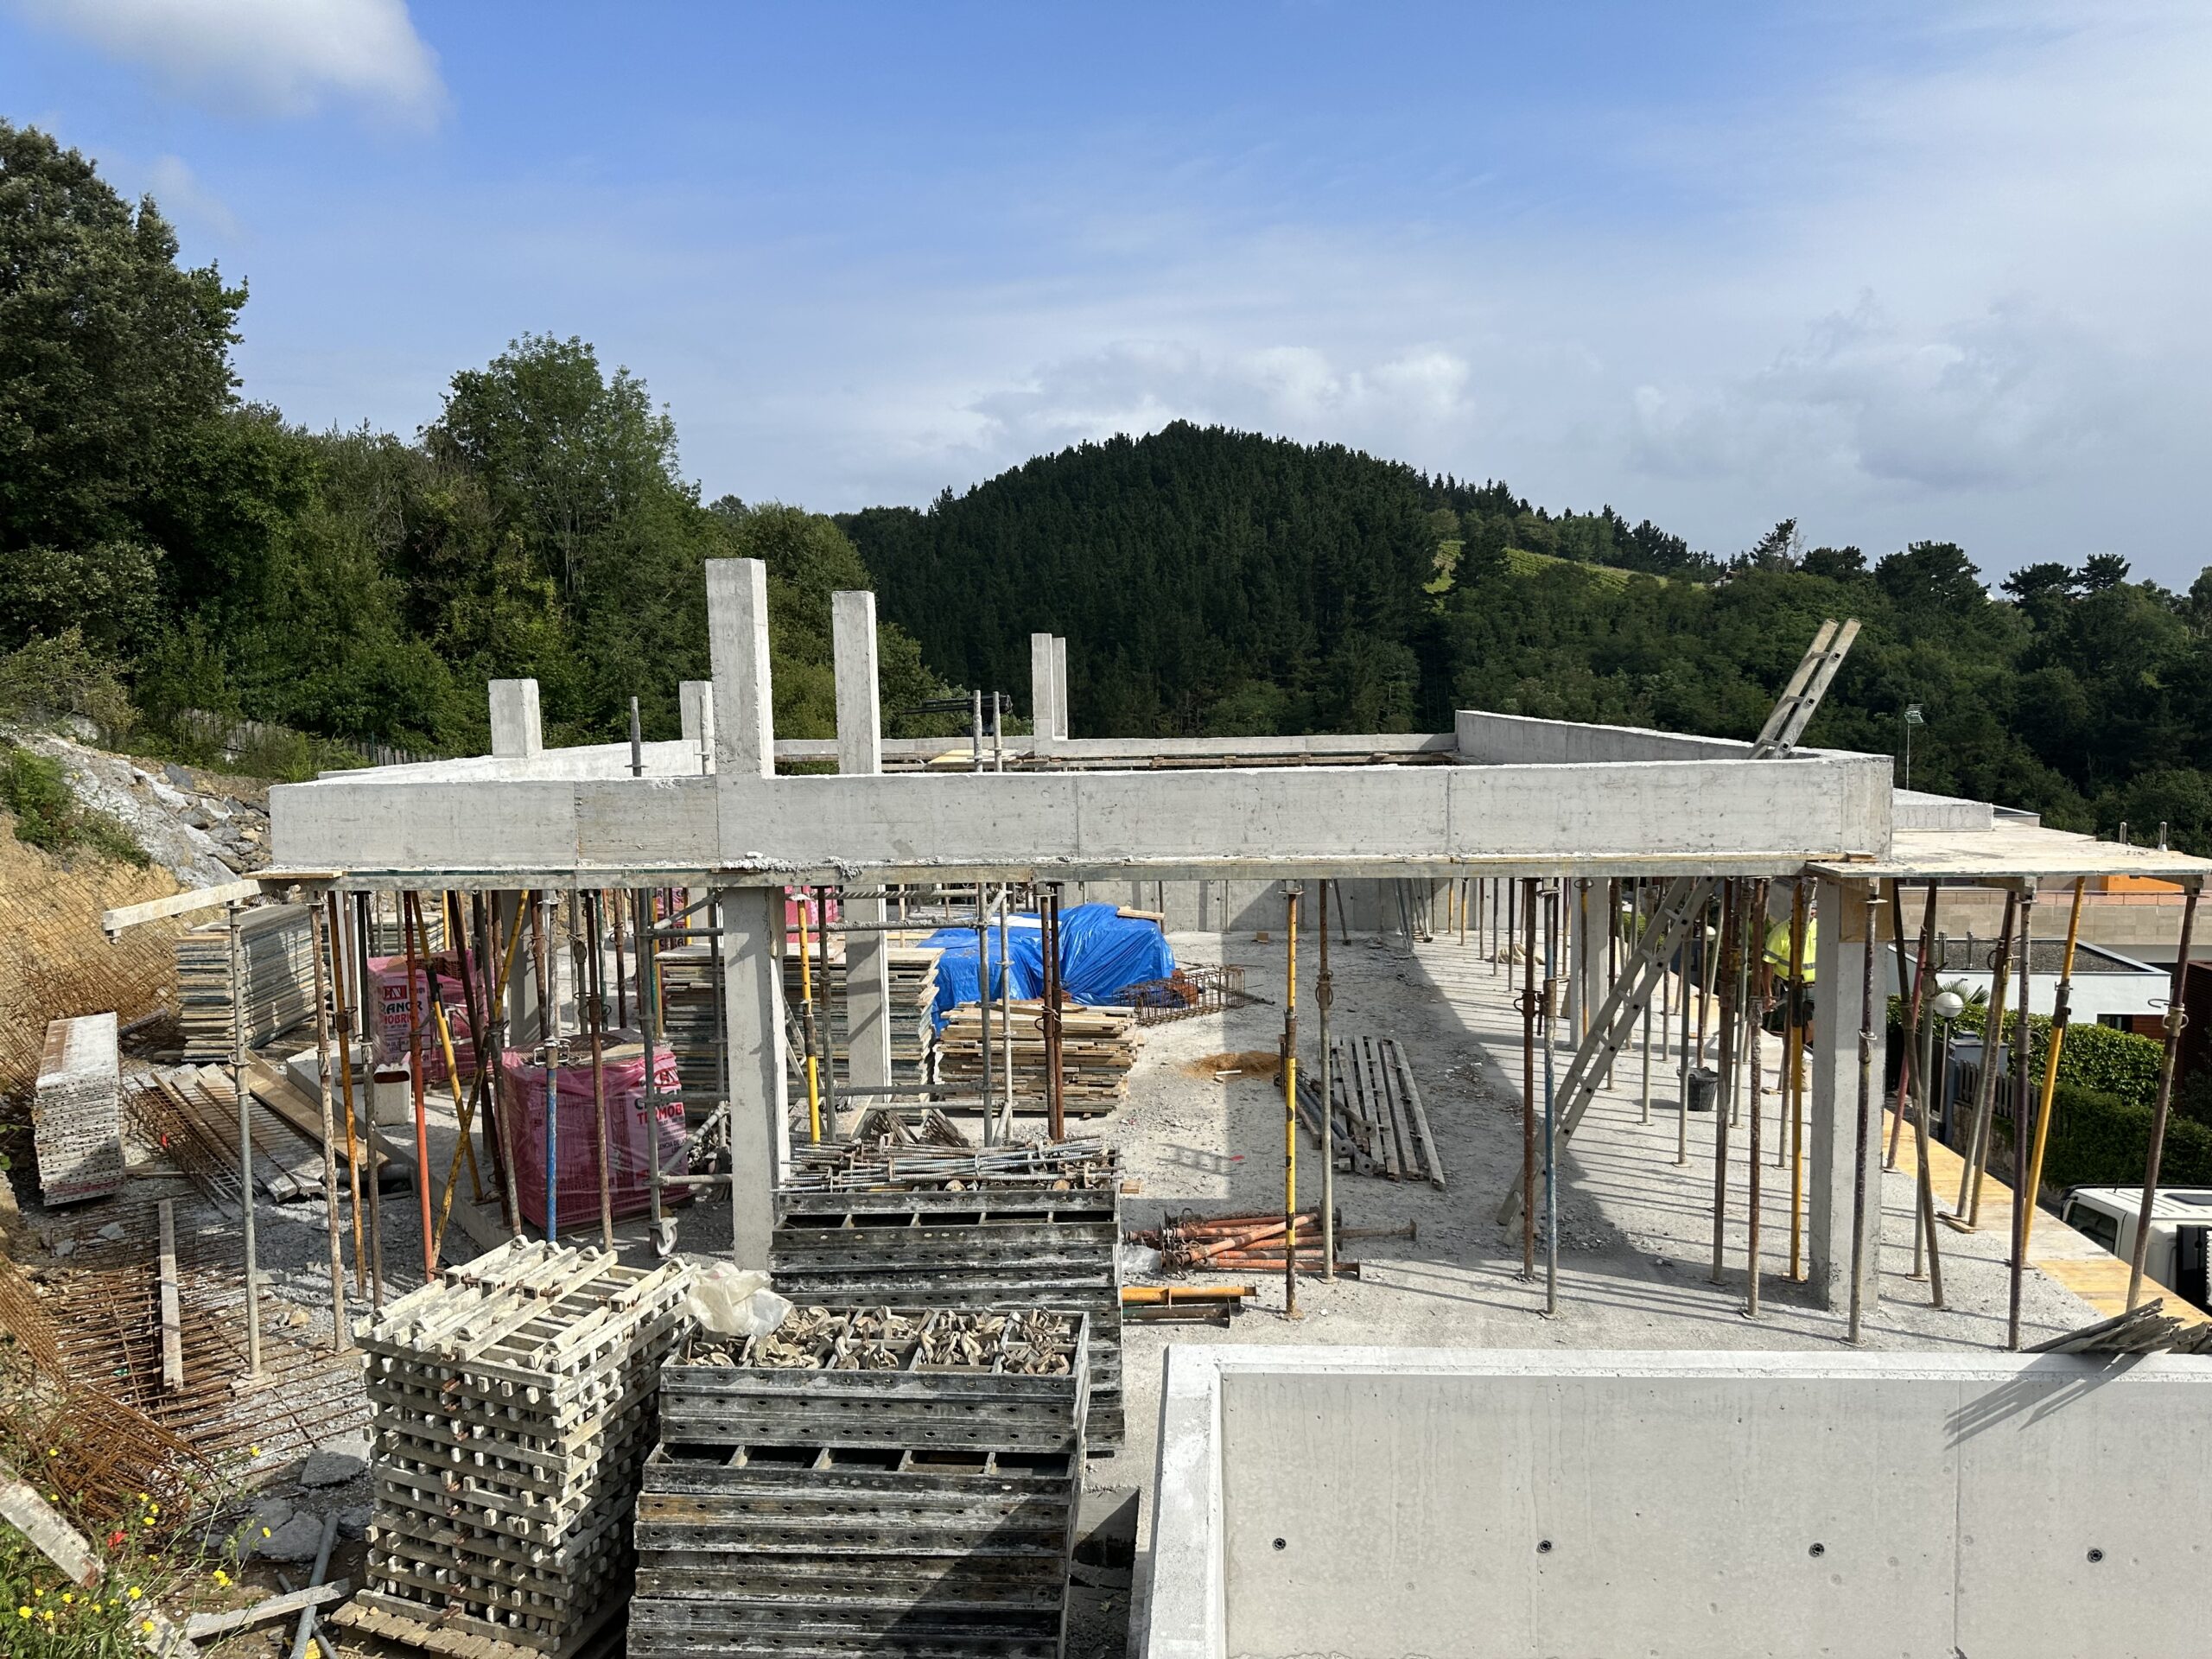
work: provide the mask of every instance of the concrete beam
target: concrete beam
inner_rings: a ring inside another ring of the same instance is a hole
[[[839,772],[849,775],[874,775],[881,770],[881,740],[874,595],[867,590],[834,593],[832,603]],[[845,992],[850,1076],[855,1084],[880,1087],[892,1082],[890,995],[887,937],[880,933],[861,931],[843,935],[846,965]],[[863,924],[884,921],[887,909],[881,898],[864,897],[847,901],[849,918]]]
[[[774,746],[768,611],[765,563],[758,559],[707,561],[709,638],[714,691],[716,774],[726,781],[764,779],[774,775]]]
[[[533,678],[490,681],[488,687],[493,755],[499,760],[532,760],[543,753],[543,742],[538,684]]]
[[[1815,883],[1815,1006],[1812,1041],[1805,1060],[1810,1071],[1810,1160],[1807,1239],[1809,1280],[1825,1308],[1842,1312],[1851,1300],[1853,1223],[1859,1128],[1857,1116],[1860,1077],[1859,1040],[1870,932],[1867,899],[1873,890],[1870,883],[1822,880]],[[1878,1262],[1881,1227],[1882,1077],[1878,1009],[1875,1066],[1866,1112],[1865,1230],[1857,1265],[1864,1306],[1872,1310],[1879,1297]]]

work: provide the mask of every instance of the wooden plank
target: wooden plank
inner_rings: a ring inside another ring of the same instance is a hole
[[[158,1202],[159,1253],[158,1261],[158,1284],[162,1355],[162,1381],[164,1389],[181,1389],[184,1385],[181,1316],[173,1201],[165,1199]]]
[[[1420,1140],[1428,1181],[1437,1189],[1445,1191],[1446,1184],[1442,1159],[1434,1140],[1418,1090],[1401,1044],[1391,1039],[1388,1043],[1405,1092],[1408,1104]]]
[[[245,880],[181,893],[102,912],[101,928],[111,942],[118,938],[124,931],[145,923],[237,902],[249,902],[260,898],[263,889],[258,880]]]
[[[1406,1150],[1371,1037],[1363,1036],[1357,1039],[1360,1066],[1384,1156],[1385,1174],[1392,1180],[1402,1180],[1408,1177]]]
[[[310,1098],[296,1083],[263,1060],[250,1060],[246,1069],[249,1090],[255,1098],[307,1141],[318,1156],[322,1147],[320,1100]],[[407,1162],[382,1132],[372,1130],[362,1121],[361,1103],[357,1095],[356,1139],[367,1144],[372,1166],[387,1171],[387,1179],[399,1185],[410,1184]],[[348,1160],[341,1108],[334,1115],[337,1137],[333,1150],[342,1166]]]
[[[192,1614],[185,1624],[186,1635],[197,1639],[238,1630],[272,1618],[345,1599],[351,1592],[350,1581],[341,1580],[286,1593],[272,1596],[245,1608],[223,1612]]]

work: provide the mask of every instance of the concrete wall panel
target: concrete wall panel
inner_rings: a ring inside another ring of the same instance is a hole
[[[1359,1659],[1448,1654],[1476,1659],[1699,1659],[1739,1655],[2060,1659],[2196,1652],[2202,1497],[2212,1465],[2212,1362],[2172,1355],[2121,1363],[2086,1357],[1957,1354],[1592,1353],[1176,1347],[1167,1360],[1146,1651],[1156,1659],[1329,1653]]]

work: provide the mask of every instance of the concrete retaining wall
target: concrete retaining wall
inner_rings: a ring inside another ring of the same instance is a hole
[[[2029,1659],[2180,1655],[2204,1650],[2200,1571],[2212,1458],[2212,1359],[1922,1354],[1586,1353],[1179,1348],[1169,1350],[1146,1648],[1148,1659],[1331,1654],[1357,1659],[1450,1654],[1479,1659],[1761,1655]]]

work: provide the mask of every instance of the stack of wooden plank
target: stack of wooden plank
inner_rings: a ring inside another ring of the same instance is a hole
[[[1109,1112],[1128,1094],[1128,1078],[1143,1038],[1135,1013],[1128,1008],[1069,1006],[1061,1012],[1065,1110],[1077,1116]],[[1017,1000],[1010,1005],[1016,1107],[1027,1110],[1046,1110],[1046,1073],[1041,1002]],[[962,1004],[953,1008],[939,1034],[939,1080],[981,1086],[982,1021],[977,1004]],[[993,1075],[997,1079],[1007,1046],[998,1005],[993,1005],[990,1023]]]
[[[651,1269],[620,1266],[613,1254],[517,1240],[447,1273],[360,1325],[372,1427],[373,1510],[361,1607],[380,1617],[377,1634],[392,1637],[394,1623],[414,1624],[427,1635],[476,1637],[567,1659],[623,1607],[631,1586],[630,1515],[644,1459],[656,1439],[655,1402],[661,1362],[688,1325],[683,1305],[691,1270],[675,1262]]]
[[[635,1520],[639,1568],[630,1627],[630,1659],[683,1659],[703,1653],[908,1654],[998,1659],[1057,1659],[1065,1641],[1066,1587],[1081,1485],[1087,1384],[1084,1320],[1046,1313],[990,1313],[948,1308],[835,1309],[800,1306],[772,1333],[740,1340],[699,1334],[662,1372],[660,1444],[647,1463]]]
[[[1332,1136],[1336,1166],[1340,1171],[1377,1175],[1394,1180],[1425,1180],[1442,1191],[1446,1178],[1411,1070],[1399,1045],[1392,1038],[1359,1037],[1332,1039],[1330,1085],[1334,1121]],[[1320,1126],[1318,1079],[1313,1071],[1301,1066],[1299,1079],[1299,1116],[1316,1147],[1320,1144]]]
[[[721,1071],[722,1016],[715,997],[712,958],[706,945],[685,945],[661,954],[664,1027],[682,1071],[685,1097],[697,1116],[724,1094]],[[941,950],[894,946],[889,949],[892,1082],[919,1085],[929,1081],[934,1038],[930,1013],[937,995],[936,970]],[[816,983],[817,1015],[827,1019],[823,1038],[831,1054],[837,1082],[850,1081],[842,942],[832,945],[827,994]],[[795,1023],[800,1019],[802,988],[797,955],[785,957],[782,968],[785,1001]]]
[[[238,918],[240,972],[245,1046],[255,1049],[312,1018],[314,1011],[313,933],[309,909],[302,906],[256,907]],[[232,1057],[238,1015],[233,1007],[230,928],[226,920],[193,928],[179,937],[176,947],[180,1022],[183,1035],[183,1058],[189,1063],[227,1062]]]
[[[117,1016],[112,1012],[49,1021],[32,1105],[35,1148],[43,1200],[50,1205],[111,1195],[124,1185],[125,1169],[121,1141],[120,1087]]]
[[[992,1173],[947,1148],[944,1154],[963,1168],[932,1168],[931,1147],[885,1154],[869,1190],[779,1191],[770,1263],[777,1291],[789,1298],[840,1307],[1040,1309],[1089,1315],[1090,1387],[1085,1435],[1092,1452],[1117,1448],[1123,1437],[1119,1260],[1121,1196],[1110,1155],[1094,1144],[1073,1151],[1064,1189],[1036,1180],[1037,1171],[1026,1168],[996,1185]],[[1078,1185],[1091,1169],[1103,1165],[1097,1185]]]

